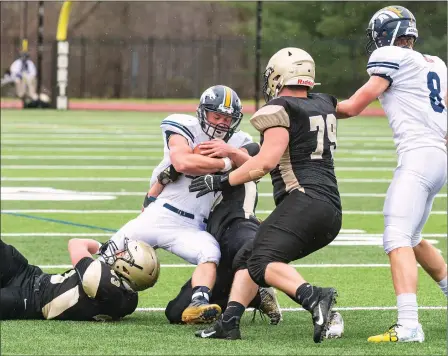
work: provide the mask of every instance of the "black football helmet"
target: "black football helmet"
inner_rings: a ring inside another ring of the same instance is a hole
[[[236,132],[243,116],[241,102],[235,91],[226,86],[221,85],[217,85],[209,88],[201,94],[200,103],[197,109],[197,116],[202,129],[211,139],[216,138],[228,141],[232,135]],[[209,122],[206,115],[207,112],[214,112],[226,115],[231,116],[232,120],[230,127],[220,124],[214,125]]]
[[[418,35],[418,31],[416,25],[416,20],[413,14],[407,9],[401,6],[394,6],[396,5],[386,7],[376,12],[371,19],[366,30],[366,34],[368,38],[368,42],[366,48],[367,53],[370,54],[377,48],[385,46],[392,46],[397,38],[404,36],[413,36],[417,41]]]

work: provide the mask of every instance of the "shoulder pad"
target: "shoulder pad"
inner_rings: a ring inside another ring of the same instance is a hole
[[[396,46],[385,46],[377,49],[372,53],[369,59],[367,66],[369,69],[369,66],[382,65],[399,68],[400,63],[406,52],[404,51],[409,51],[408,49],[404,49]]]
[[[260,109],[254,114],[250,120],[250,122],[259,132],[263,132],[268,128],[281,126],[286,128],[290,128],[290,120],[289,115],[287,111],[287,103],[281,98],[277,98],[272,100]]]
[[[102,264],[99,260],[95,260],[88,266],[84,273],[82,277],[82,286],[86,294],[91,298],[95,298],[97,294],[100,285],[102,272]]]
[[[169,116],[162,121],[161,126],[163,132],[169,131],[172,133],[176,133],[181,135],[185,137],[187,141],[192,143],[195,139],[195,137],[199,134],[198,130],[201,130],[199,122],[197,118],[193,116],[189,115],[179,114],[175,114]]]

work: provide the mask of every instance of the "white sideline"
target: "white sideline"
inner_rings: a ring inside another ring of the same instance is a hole
[[[69,169],[78,170],[146,170],[153,169],[157,166],[141,165],[142,166],[133,165],[128,166],[120,165],[2,165],[1,168],[4,169],[9,169],[24,170],[28,169],[37,170],[65,170]],[[335,171],[357,171],[361,172],[368,171],[372,171],[376,172],[383,171],[392,171],[396,168],[392,167],[336,167]]]
[[[67,214],[137,214],[141,212],[140,210],[70,210],[60,209],[62,210],[54,209],[15,209],[11,210],[1,210],[2,213],[44,213]],[[383,211],[343,211],[343,215],[383,215]],[[446,215],[448,211],[432,211],[430,215]],[[259,214],[270,214],[273,210],[257,210],[256,213]]]
[[[335,311],[376,311],[393,310],[397,310],[397,307],[390,306],[384,307],[378,307],[372,306],[374,307],[336,307],[332,309]],[[139,312],[154,312],[165,311],[165,308],[161,307],[151,307],[147,308],[137,308],[136,311]],[[447,306],[419,306],[418,309],[421,310],[447,310]],[[283,312],[302,312],[306,310],[302,308],[279,308]],[[249,312],[253,311],[253,308],[247,308],[245,312]]]

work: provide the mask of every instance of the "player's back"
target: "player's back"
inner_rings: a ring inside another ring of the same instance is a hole
[[[372,54],[367,65],[367,70],[370,75],[380,75],[390,81],[390,86],[379,98],[389,120],[389,124],[393,131],[395,144],[399,153],[422,147],[437,147],[446,151],[445,138],[447,131],[447,117],[446,104],[443,99],[446,94],[447,82],[447,68],[444,62],[438,57],[423,54],[412,49],[394,46],[387,46],[376,49]]]
[[[259,111],[261,115],[257,118],[257,113],[251,120],[254,126],[260,130],[263,126],[267,127],[283,126],[288,128],[289,134],[289,144],[278,165],[271,173],[272,182],[274,187],[274,199],[277,205],[281,202],[288,193],[297,189],[314,198],[326,201],[334,205],[337,209],[341,210],[340,199],[334,169],[332,152],[336,147],[336,131],[337,121],[335,115],[336,98],[326,94],[316,93],[304,98],[282,96],[270,101]],[[272,122],[265,125],[264,122],[272,120],[276,117],[283,117],[278,123]],[[272,115],[262,115],[264,111]]]
[[[43,274],[39,289],[40,297],[39,307],[45,319],[72,320],[115,320],[132,313],[138,305],[138,294],[128,290],[115,273],[103,262],[85,257],[74,268],[62,274]]]

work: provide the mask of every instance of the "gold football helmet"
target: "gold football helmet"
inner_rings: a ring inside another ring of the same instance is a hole
[[[101,249],[101,254],[105,261],[129,286],[133,291],[141,291],[154,286],[158,279],[160,271],[160,263],[154,249],[149,245],[144,242],[125,238],[123,250],[119,250],[113,241],[108,241]]]
[[[272,56],[267,65],[264,76],[263,94],[266,102],[276,97],[284,86],[305,86],[311,89],[315,86],[315,63],[312,57],[305,51],[301,49],[289,47],[280,50]]]

